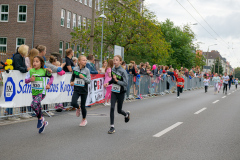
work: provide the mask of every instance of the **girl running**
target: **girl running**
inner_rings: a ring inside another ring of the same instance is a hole
[[[33,100],[31,104],[31,107],[35,112],[38,119],[38,121],[37,128],[39,129],[39,133],[42,133],[45,129],[48,124],[48,123],[44,118],[41,109],[41,101],[45,98],[46,90],[46,89],[50,89],[50,85],[52,84],[54,78],[53,77],[45,68],[44,70],[44,60],[42,57],[38,56],[35,56],[33,60],[33,65],[32,63],[33,68],[29,70],[25,79],[25,83],[27,84],[31,82],[32,86],[32,94]],[[50,77],[50,80],[46,86],[46,77]]]
[[[223,83],[222,77],[221,73],[219,77],[220,77],[220,83],[218,85],[218,94],[221,88]]]
[[[238,78],[236,78],[234,82],[235,82],[235,85],[237,91],[238,82]]]
[[[128,111],[126,112],[122,110],[122,107],[124,99],[125,94],[127,89],[128,81],[128,76],[126,70],[121,67],[122,57],[118,55],[114,56],[113,62],[115,66],[112,68],[112,72],[111,74],[112,78],[108,83],[104,84],[105,87],[109,87],[107,86],[113,84],[112,87],[111,101],[110,116],[110,124],[111,126],[109,131],[107,132],[110,134],[111,134],[115,133],[114,122],[114,113],[115,105],[116,101],[118,103],[117,107],[118,113],[123,115],[125,118],[125,122],[127,123],[130,119],[130,112]]]
[[[176,81],[177,91],[177,96],[178,100],[181,92],[182,93],[184,86],[184,82],[185,82],[183,78],[182,79],[182,74],[179,73],[178,77]]]
[[[89,69],[86,67],[87,59],[85,56],[81,55],[78,59],[79,66],[73,68],[73,73],[71,79],[71,86],[74,86],[74,93],[73,93],[71,105],[75,108],[77,109],[76,112],[76,116],[79,117],[80,115],[80,110],[82,110],[82,120],[79,126],[83,127],[87,125],[86,114],[87,116],[87,111],[85,107],[85,105],[88,93],[88,84],[90,84],[91,80],[90,73]],[[79,103],[78,105],[77,101],[81,95],[81,104],[79,107]]]
[[[214,94],[217,94],[218,84],[219,82],[220,84],[220,79],[217,73],[216,72],[212,80],[214,83]]]
[[[210,83],[209,76],[205,76],[203,81],[205,88],[205,93],[207,93],[208,87]]]
[[[224,91],[225,89],[225,93],[227,96],[227,91],[228,81],[230,80],[229,77],[225,71],[223,78],[222,76],[224,86],[223,89],[223,93],[224,95]]]
[[[113,61],[111,58],[108,62],[107,66],[105,70],[105,77],[104,84],[109,82],[112,78],[111,75],[111,71],[113,67]],[[110,105],[109,99],[110,101],[111,97],[111,93],[112,85],[108,85],[110,86],[106,87],[105,101],[104,105],[107,106],[105,105]]]

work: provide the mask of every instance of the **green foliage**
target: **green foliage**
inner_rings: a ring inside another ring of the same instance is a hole
[[[236,78],[240,79],[240,67],[236,68],[234,71],[235,75],[235,79]]]
[[[213,61],[215,61],[213,66],[212,67],[211,72],[212,70],[212,74],[213,72],[216,73],[224,75],[223,74],[223,69],[221,61],[219,61],[219,58],[217,58]],[[218,65],[219,67],[219,72],[218,69]],[[215,66],[215,71],[214,69]]]

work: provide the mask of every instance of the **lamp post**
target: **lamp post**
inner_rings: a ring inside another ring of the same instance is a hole
[[[103,10],[103,14],[102,14],[98,17],[102,18],[102,31],[101,44],[101,55],[100,64],[100,68],[102,68],[102,59],[103,45],[103,31],[104,23],[104,19],[106,19],[106,15],[105,17],[104,12]]]

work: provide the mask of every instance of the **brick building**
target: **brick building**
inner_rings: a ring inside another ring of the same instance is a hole
[[[79,46],[74,46],[70,45],[71,35],[69,34],[73,31],[73,27],[79,27],[77,26],[87,27],[87,22],[91,19],[92,11],[92,0],[0,0],[0,52],[4,52],[13,53],[17,50],[15,49],[22,44],[25,44],[32,48],[39,44],[45,45],[47,48],[47,53],[60,52],[64,57],[65,49],[71,47],[75,50],[81,50]],[[96,5],[95,9],[100,10],[100,0],[96,0]]]

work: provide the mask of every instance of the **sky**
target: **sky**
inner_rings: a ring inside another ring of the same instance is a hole
[[[182,26],[186,24],[190,24],[191,28],[196,35],[196,39],[194,40],[194,44],[200,44],[200,49],[204,52],[208,51],[209,46],[209,51],[214,50],[218,50],[223,57],[225,57],[230,63],[233,68],[240,67],[240,53],[237,51],[240,51],[240,19],[239,21],[240,13],[240,0],[145,0],[144,5],[157,16],[158,21],[162,22],[169,18],[174,24],[178,26]],[[197,25],[191,25],[197,23]]]

